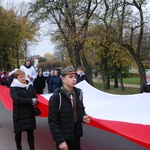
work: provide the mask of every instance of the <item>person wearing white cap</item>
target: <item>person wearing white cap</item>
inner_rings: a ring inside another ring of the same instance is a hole
[[[37,76],[36,70],[35,69],[32,65],[31,60],[28,58],[27,58],[24,64],[24,65],[21,66],[20,69],[21,70],[25,72],[26,80],[28,80],[29,83],[33,85],[34,80]]]

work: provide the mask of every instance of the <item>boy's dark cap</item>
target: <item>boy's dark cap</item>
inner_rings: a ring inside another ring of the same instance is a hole
[[[65,68],[64,68],[61,73],[62,77],[63,76],[70,74],[76,74],[76,71],[74,67],[73,66],[69,66]]]

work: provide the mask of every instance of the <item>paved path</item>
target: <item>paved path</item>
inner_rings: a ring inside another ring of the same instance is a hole
[[[115,134],[98,129],[87,125],[83,125],[83,128],[84,134],[82,138],[81,143],[82,150],[149,150],[136,144],[122,137]],[[16,150],[14,139],[13,127],[12,122],[12,112],[5,109],[0,99],[0,150]],[[47,118],[36,117],[37,123],[37,128],[35,131],[35,150],[55,150],[55,144],[49,131],[48,123],[47,122]],[[22,142],[23,150],[29,150],[26,138],[26,134],[24,132],[23,135]]]

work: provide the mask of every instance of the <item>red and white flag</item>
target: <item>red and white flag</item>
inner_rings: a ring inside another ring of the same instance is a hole
[[[86,111],[87,114],[91,116],[91,122],[88,124],[90,125],[104,130],[118,134],[132,141],[149,149],[150,149],[150,106],[149,93],[138,94],[128,95],[121,95],[109,94],[98,90],[91,86],[86,82],[82,81],[75,86],[79,88],[83,91],[84,104]],[[42,112],[40,116],[43,117],[47,117],[48,115],[48,101],[50,97],[53,94],[44,94],[42,95],[38,95],[38,99],[39,103],[38,106],[41,111]],[[12,101],[9,92],[9,88],[8,88],[4,86],[0,86],[0,98],[7,109],[12,110]]]

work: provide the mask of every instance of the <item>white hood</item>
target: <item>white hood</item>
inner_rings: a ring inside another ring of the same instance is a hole
[[[20,81],[15,78],[14,78],[10,86],[11,87],[15,87],[28,88],[30,84],[24,84],[20,82]]]

